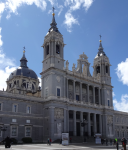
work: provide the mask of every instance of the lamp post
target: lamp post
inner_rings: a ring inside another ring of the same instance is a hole
[[[4,139],[5,131],[7,131],[7,127],[3,126],[4,127],[0,127],[0,130],[3,131],[3,141]]]
[[[81,122],[81,127],[83,127],[84,129],[84,142],[87,142],[85,140],[85,119],[83,119],[83,123],[81,120],[80,124]]]

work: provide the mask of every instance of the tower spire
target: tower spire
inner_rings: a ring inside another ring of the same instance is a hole
[[[105,52],[103,50],[101,37],[103,36],[99,35],[100,37],[100,41],[99,39],[100,44],[98,49],[99,51],[98,52],[98,56],[102,56],[102,55],[106,56]]]
[[[52,20],[52,21],[50,25],[51,26],[48,32],[49,33],[53,31],[57,32],[61,34],[58,29],[57,26],[57,24],[55,20],[55,13],[54,12],[55,8],[53,6],[52,8],[52,12],[53,10],[52,17],[53,15]]]
[[[22,67],[29,68],[27,66],[27,62],[28,62],[25,56],[25,45],[23,48],[23,55],[20,61],[21,62],[20,67]]]

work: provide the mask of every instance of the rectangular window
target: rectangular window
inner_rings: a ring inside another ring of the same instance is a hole
[[[13,104],[13,112],[18,112],[18,105],[17,104]]]
[[[60,88],[57,88],[57,96],[61,97],[60,96]]]
[[[31,112],[31,107],[29,106],[27,106],[27,113],[30,114]]]
[[[25,136],[27,137],[31,137],[31,127],[26,127],[25,132]]]
[[[1,130],[2,126],[0,126],[0,137],[2,137],[2,131]]]
[[[12,134],[11,135],[16,137],[17,135],[17,127],[16,126],[12,126]]]
[[[108,106],[110,106],[109,99],[108,101]]]
[[[76,95],[76,100],[79,101],[79,95]]]
[[[17,120],[16,119],[12,119],[12,122],[16,122]]]
[[[2,103],[0,103],[0,111],[2,111]]]
[[[26,120],[26,123],[30,123],[30,120]]]
[[[117,131],[117,137],[119,137],[119,131]]]

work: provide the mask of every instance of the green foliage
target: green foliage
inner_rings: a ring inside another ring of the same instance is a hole
[[[10,139],[12,140],[13,144],[17,144],[18,143],[17,139],[13,138]]]
[[[28,137],[24,137],[23,139],[22,137],[22,141],[25,143],[32,143],[32,138]]]

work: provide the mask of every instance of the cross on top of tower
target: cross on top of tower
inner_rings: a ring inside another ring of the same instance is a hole
[[[55,9],[53,5],[52,10],[53,8],[53,14]]]
[[[99,39],[100,43],[102,42],[101,37],[103,36],[99,35],[100,37],[100,41]]]
[[[25,53],[25,49],[26,49],[24,45],[23,49],[23,53]]]

